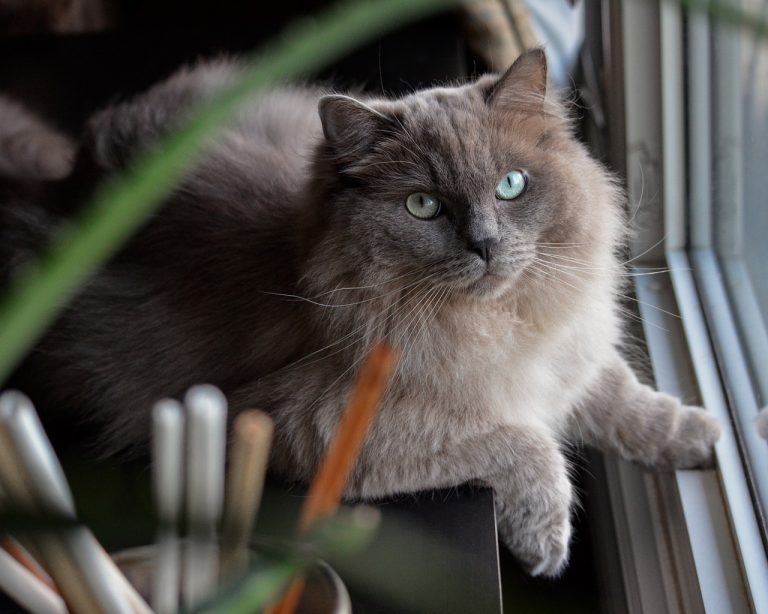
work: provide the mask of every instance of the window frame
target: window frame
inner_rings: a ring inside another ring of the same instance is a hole
[[[723,274],[713,243],[713,205],[709,189],[713,145],[711,123],[713,110],[723,110],[723,101],[710,101],[712,63],[722,66],[726,60],[721,55],[710,62],[712,30],[706,13],[685,13],[677,1],[604,0],[601,5],[609,140],[613,165],[624,174],[635,230],[629,249],[638,273],[655,273],[635,276],[635,289],[652,369],[658,388],[704,406],[719,419],[724,433],[716,448],[716,469],[652,474],[611,456],[603,460],[610,514],[621,576],[622,591],[607,591],[624,596],[625,604],[610,603],[608,610],[636,612],[768,612],[768,564],[761,512],[753,497],[759,492],[748,463],[768,459],[768,446],[742,446],[755,433],[750,420],[757,398],[749,375],[747,349],[740,341]],[[670,273],[656,274],[655,267],[670,267]]]

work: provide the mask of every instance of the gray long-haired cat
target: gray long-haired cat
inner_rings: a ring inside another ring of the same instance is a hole
[[[328,95],[312,89],[288,88],[261,95],[215,141],[171,199],[117,258],[91,279],[29,359],[26,370],[37,378],[36,402],[87,414],[102,426],[111,448],[141,446],[147,439],[149,406],[159,397],[181,394],[192,382],[213,382],[225,390],[234,411],[257,406],[270,412],[278,424],[272,467],[290,479],[310,478],[333,431],[357,368],[372,340],[386,336],[400,352],[400,364],[347,494],[367,498],[479,480],[496,489],[501,537],[532,574],[557,575],[567,559],[573,494],[562,446],[580,440],[654,467],[692,467],[709,462],[720,427],[706,412],[640,384],[619,353],[621,330],[617,293],[625,278],[617,254],[625,236],[621,194],[614,181],[574,138],[560,103],[546,93],[546,65],[542,51],[523,55],[502,78],[486,76],[467,86],[427,89],[397,100]],[[240,71],[235,63],[217,62],[185,70],[132,101],[109,108],[92,121],[79,163],[104,175],[116,172],[180,123],[194,103],[230,82]],[[6,261],[18,262],[59,223],[51,212],[28,203],[5,210],[1,250]]]

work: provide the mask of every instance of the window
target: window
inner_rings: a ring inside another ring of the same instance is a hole
[[[608,127],[612,164],[625,174],[634,230],[631,251],[636,270],[635,289],[657,387],[704,406],[718,417],[725,431],[717,447],[717,467],[713,470],[654,475],[609,458],[605,467],[626,605],[630,612],[768,611],[768,567],[765,513],[768,509],[768,444],[757,437],[753,421],[768,392],[768,246],[768,44],[745,29],[727,24],[717,15],[683,10],[679,2],[617,0],[602,2]],[[766,13],[765,1],[749,0],[729,4],[728,9]],[[659,273],[657,267],[669,267],[669,273]]]

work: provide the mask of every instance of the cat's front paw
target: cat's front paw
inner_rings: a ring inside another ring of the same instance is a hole
[[[533,557],[529,557],[526,567],[529,573],[533,576],[555,577],[560,575],[564,569],[568,560],[570,539],[572,531],[570,518],[566,518],[555,526],[551,526],[546,532],[536,543],[534,548]]]
[[[714,445],[721,436],[721,427],[716,419],[701,408],[689,406],[683,406],[673,432],[670,435],[664,446],[659,452],[655,465],[660,468],[677,469],[686,469],[712,466],[714,459]]]
[[[572,487],[565,476],[559,483],[547,485],[547,490],[531,497],[525,502],[497,503],[499,522],[499,530],[503,541],[529,573],[534,576],[556,577],[560,574],[568,561],[570,537],[572,531],[570,517],[572,497]]]

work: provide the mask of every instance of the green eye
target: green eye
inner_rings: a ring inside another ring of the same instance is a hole
[[[512,200],[520,196],[526,190],[528,181],[526,173],[520,170],[513,170],[506,174],[505,176],[497,186],[495,192],[498,199],[505,200]]]
[[[413,193],[408,196],[405,203],[408,211],[414,216],[420,219],[430,219],[436,217],[440,214],[441,206],[440,202],[437,198],[425,193]]]

